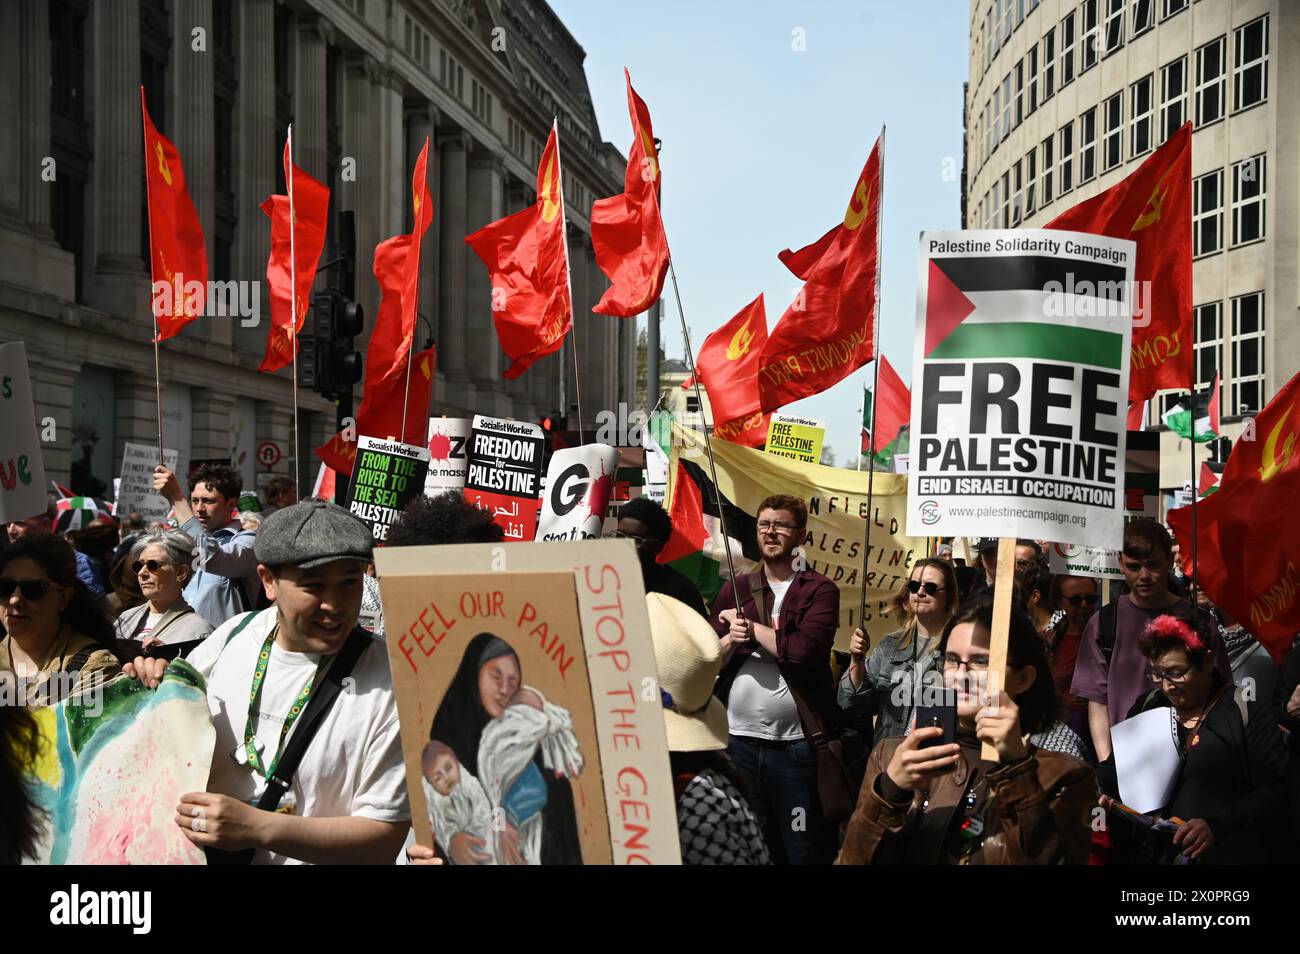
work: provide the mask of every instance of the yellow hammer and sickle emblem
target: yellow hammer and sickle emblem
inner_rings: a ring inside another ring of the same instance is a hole
[[[557,200],[557,181],[558,177],[554,175],[555,169],[555,159],[553,153],[549,158],[543,176],[542,211],[542,218],[544,222],[549,223],[555,219],[559,211],[559,204]]]
[[[1167,197],[1169,189],[1166,179],[1173,170],[1172,166],[1158,181],[1151,195],[1139,216],[1134,223],[1131,232],[1139,231],[1146,228],[1155,223],[1161,218],[1163,203]]]
[[[155,150],[158,162],[159,170],[166,183],[170,186],[173,182],[169,167],[161,143],[155,141]]]
[[[645,129],[642,126],[639,131],[641,136],[646,157],[650,160],[650,168],[652,175],[652,181],[657,181],[659,177],[659,168],[657,162],[657,155],[653,141]]]
[[[726,352],[726,358],[730,361],[736,360],[748,353],[751,344],[754,336],[747,321],[735,334],[731,340]]]
[[[1288,409],[1269,434],[1264,444],[1259,471],[1262,482],[1269,482],[1283,469],[1287,466],[1294,448],[1296,437],[1294,432],[1290,433],[1283,443],[1281,461],[1277,459],[1276,451],[1281,432],[1292,409]]]
[[[864,220],[868,212],[871,198],[871,187],[865,180],[860,179],[856,187],[854,195],[847,207],[844,219],[844,224],[847,229],[854,230],[858,228]],[[860,208],[855,208],[855,201],[860,203]]]

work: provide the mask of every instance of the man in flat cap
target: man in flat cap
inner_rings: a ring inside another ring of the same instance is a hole
[[[207,791],[182,795],[175,824],[214,861],[278,864],[311,863],[391,863],[402,847],[410,817],[395,701],[387,656],[381,643],[357,627],[364,569],[371,558],[372,540],[368,527],[340,506],[313,499],[275,511],[264,523],[256,541],[257,574],[273,606],[229,619],[187,659],[207,680],[207,698],[217,736]],[[124,669],[156,688],[166,663],[158,659],[137,659]],[[279,764],[300,731],[312,733],[296,769]],[[312,708],[317,692],[334,701],[328,709]]]

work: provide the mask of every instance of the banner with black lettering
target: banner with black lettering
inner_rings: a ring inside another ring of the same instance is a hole
[[[1122,529],[1127,398],[1133,309],[1135,245],[1132,241],[1058,230],[924,232],[920,242],[916,348],[913,363],[911,465],[908,477],[908,532],[914,535],[1025,537],[1077,544],[1112,545]]]
[[[467,451],[471,426],[470,419],[434,417],[429,419],[428,444],[430,455],[430,466],[425,482],[424,494],[428,496],[434,496],[449,491],[461,493],[465,487],[468,461]]]
[[[362,436],[358,438],[357,453],[348,488],[347,503],[348,510],[370,525],[376,543],[382,544],[388,531],[411,501],[422,495],[429,461],[429,448]]]
[[[589,444],[555,451],[550,459],[536,538],[540,541],[562,541],[600,538],[607,508],[612,495],[620,450],[607,444]]]
[[[533,541],[537,527],[541,475],[546,437],[540,426],[531,423],[476,415],[472,421],[469,455],[464,496],[467,501],[492,513],[495,522],[503,528],[505,539]]]

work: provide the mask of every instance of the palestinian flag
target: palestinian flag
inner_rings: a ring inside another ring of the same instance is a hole
[[[1186,408],[1180,403],[1171,408],[1162,418],[1165,425],[1184,439],[1190,439],[1197,443],[1207,443],[1220,435],[1219,392],[1220,379],[1217,371],[1209,393],[1205,396],[1195,395],[1195,412]]]
[[[1203,461],[1201,465],[1198,493],[1198,498],[1202,499],[1207,496],[1218,491],[1219,487],[1219,476],[1213,469],[1208,461]]]
[[[877,461],[891,469],[893,454],[906,452],[906,431],[910,417],[911,407],[911,393],[887,359],[881,355],[877,389],[880,396],[879,404],[874,410],[877,435],[875,441],[871,439],[874,394],[870,391],[864,392],[861,454],[866,455],[874,450]],[[903,446],[898,446],[901,439]]]
[[[1125,267],[1089,259],[1027,253],[1007,256],[933,258],[929,261],[925,324],[924,357],[929,360],[1031,359],[1041,361],[1086,364],[1119,372],[1124,365],[1123,334],[1100,327],[1106,316],[1115,315],[1127,292]],[[1064,291],[1061,295],[1048,291],[1053,286]]]
[[[904,425],[893,441],[874,455],[878,466],[892,472],[894,471],[894,459],[896,455],[909,453],[910,441],[910,425]]]
[[[697,463],[678,459],[670,510],[673,526],[672,536],[658,557],[658,562],[670,565],[693,582],[710,606],[720,589],[726,556],[714,486]],[[757,565],[761,558],[756,546],[756,516],[745,512],[723,496],[722,503],[733,561],[738,572],[745,572]]]

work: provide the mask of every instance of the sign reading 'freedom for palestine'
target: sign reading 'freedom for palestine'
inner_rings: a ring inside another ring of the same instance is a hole
[[[1022,537],[1113,547],[1122,534],[1126,399],[1128,388],[1135,250],[1134,242],[1061,230],[926,232],[921,237],[908,502],[908,534]]]

